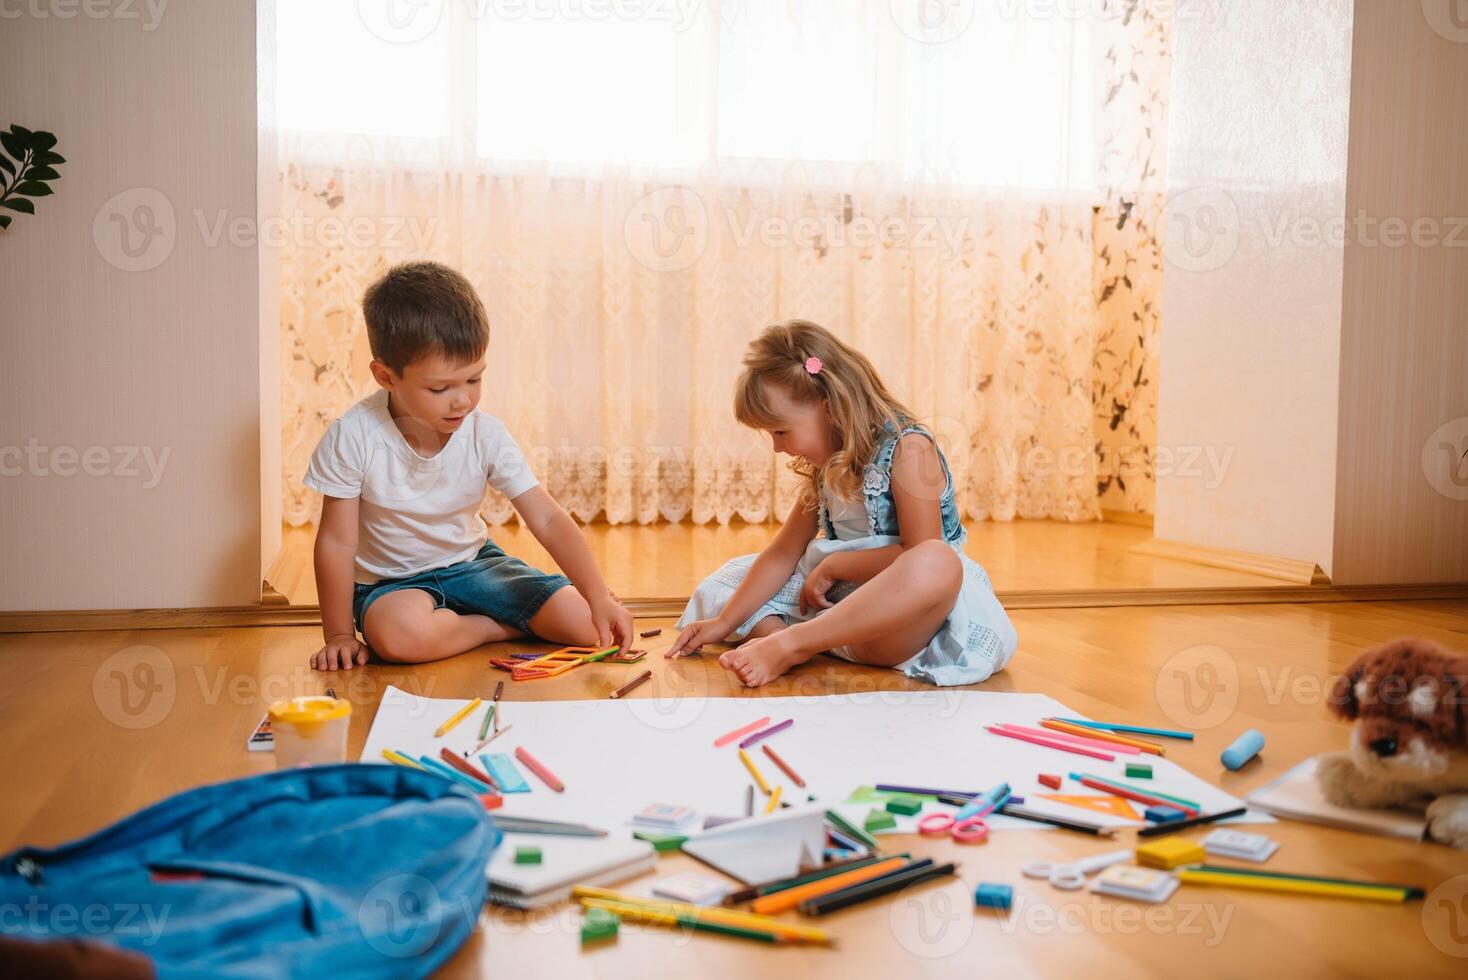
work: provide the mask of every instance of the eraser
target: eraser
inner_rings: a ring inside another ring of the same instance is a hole
[[[1259,753],[1265,745],[1264,735],[1256,729],[1249,729],[1237,738],[1221,755],[1222,764],[1231,771],[1237,770]]]

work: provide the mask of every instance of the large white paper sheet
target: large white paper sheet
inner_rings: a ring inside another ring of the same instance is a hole
[[[506,795],[502,814],[582,822],[627,835],[632,815],[652,803],[682,804],[705,816],[743,816],[749,776],[738,758],[737,742],[715,749],[716,738],[767,715],[772,725],[792,717],[796,722],[768,742],[808,784],[798,789],[755,744],[748,751],[767,781],[781,784],[783,798],[798,803],[812,793],[824,805],[842,804],[856,787],[884,783],[979,792],[1004,781],[1034,809],[1092,823],[1130,825],[1127,821],[1041,799],[1040,773],[1084,772],[1141,785],[1123,775],[1128,755],[1106,762],[990,734],[984,726],[1000,722],[1036,726],[1043,717],[1084,717],[1046,695],[937,690],[887,691],[830,696],[678,698],[591,701],[501,702],[501,718],[514,729],[492,743],[487,751],[510,754],[522,745],[565,783],[565,793],[553,792],[521,765],[532,792]],[[441,739],[433,731],[468,700],[422,698],[388,686],[361,754],[363,762],[381,762],[383,748],[436,757],[444,746],[458,753],[475,745],[481,716],[478,710]],[[1153,789],[1199,802],[1205,813],[1234,808],[1243,803],[1165,758],[1143,756],[1154,768]],[[996,816],[991,827],[1035,829],[1039,824]],[[1096,792],[1066,779],[1060,793],[1087,794]],[[1273,822],[1267,815],[1252,814],[1238,822]],[[756,793],[756,812],[761,812],[766,798]],[[913,820],[899,818],[899,829],[911,828]]]

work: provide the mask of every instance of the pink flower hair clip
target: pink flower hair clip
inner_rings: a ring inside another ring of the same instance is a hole
[[[814,376],[819,374],[823,366],[822,362],[818,357],[812,356],[806,359],[804,363],[804,367],[807,373]]]

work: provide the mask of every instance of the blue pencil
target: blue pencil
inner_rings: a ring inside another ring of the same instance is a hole
[[[1070,718],[1057,718],[1053,720],[1096,729],[1173,738],[1192,741],[1194,737],[1193,733],[1188,732],[1119,724],[1096,722]]]

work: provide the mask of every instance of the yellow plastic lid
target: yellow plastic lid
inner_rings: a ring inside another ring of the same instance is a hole
[[[327,696],[303,696],[274,702],[268,710],[272,724],[287,724],[307,729],[326,722],[351,715],[351,702]]]

